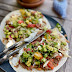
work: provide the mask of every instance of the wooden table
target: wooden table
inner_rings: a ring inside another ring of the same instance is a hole
[[[67,16],[66,20],[61,19],[52,9],[53,5],[53,0],[45,0],[45,2],[40,6],[36,8],[33,9],[36,10],[41,11],[41,12],[51,16],[52,17],[56,20],[60,22],[58,23],[61,23],[63,26],[67,34],[68,38],[69,42],[70,40],[69,46],[70,50],[69,55],[71,55],[72,57],[72,51],[71,53],[72,49],[72,0],[68,0],[68,5],[67,12]],[[20,6],[16,1],[17,0],[0,0],[0,23],[4,17],[10,12],[21,8],[24,8]],[[57,72],[72,72],[72,58],[68,58],[66,62]],[[0,70],[0,72],[1,72],[1,71]],[[3,72],[3,71],[2,70],[2,72]]]

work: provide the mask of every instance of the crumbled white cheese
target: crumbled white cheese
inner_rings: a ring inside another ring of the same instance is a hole
[[[39,23],[42,24],[43,23],[41,18],[40,20],[39,18]]]
[[[24,28],[20,28],[20,30],[27,30]]]
[[[24,51],[23,48],[19,51],[18,57],[19,56],[20,57]]]
[[[42,66],[45,67],[46,67],[49,61],[50,60],[46,61],[44,65]]]
[[[56,53],[52,56],[54,57],[58,56],[58,53]]]
[[[35,66],[35,63],[32,65]]]
[[[11,39],[13,40],[8,40],[10,41],[6,44],[6,48],[7,48],[14,44],[15,42],[15,40]]]
[[[43,41],[44,39],[45,41],[45,38],[41,38],[43,39],[39,42],[42,43]]]
[[[35,33],[31,33],[29,37],[25,39],[24,40],[24,41],[29,42],[30,41],[36,36],[37,32],[33,32]]]
[[[59,51],[66,57],[72,57],[70,56],[69,56],[67,52],[63,51]]]
[[[42,38],[42,40],[45,40],[45,38]]]
[[[12,18],[16,20],[18,16],[19,15],[13,15]]]
[[[63,56],[61,55],[63,54],[59,53],[60,56]]]
[[[60,43],[58,43],[58,46],[60,46]]]
[[[39,49],[41,46],[38,46]]]
[[[35,29],[35,32],[38,32],[39,30],[40,29]]]
[[[31,32],[34,32],[34,30],[31,30]]]
[[[60,49],[60,43],[58,43],[58,49]]]
[[[11,25],[13,25],[13,22],[10,22]]]
[[[42,41],[41,39],[40,43],[44,42]]]
[[[60,31],[60,33],[63,33],[63,31]]]
[[[38,46],[37,49],[41,50],[41,46]]]

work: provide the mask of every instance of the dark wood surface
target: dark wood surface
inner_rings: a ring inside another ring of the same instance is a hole
[[[36,8],[33,9],[36,10],[41,11],[41,12],[51,16],[52,17],[56,20],[60,22],[58,23],[61,23],[63,26],[67,34],[68,38],[69,42],[70,41],[69,45],[70,51],[69,53],[72,57],[72,51],[71,53],[72,49],[72,0],[68,0],[68,4],[67,13],[67,18],[64,20],[59,17],[53,10],[52,7],[53,9],[53,0],[45,0],[45,2],[40,6]],[[10,12],[18,9],[23,8],[23,7],[18,4],[16,0],[0,0],[0,23],[4,17]],[[66,62],[57,72],[72,72],[72,58],[68,58]],[[0,68],[0,71],[1,72],[4,72],[2,71],[1,70]]]

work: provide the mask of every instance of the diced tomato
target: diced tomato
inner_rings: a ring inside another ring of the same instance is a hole
[[[50,56],[46,57],[46,59],[51,59],[48,57]]]
[[[33,50],[32,51],[33,53]]]
[[[43,18],[43,16],[45,15],[41,14]]]
[[[44,42],[42,42],[42,45],[44,45]]]
[[[32,28],[36,27],[36,24],[28,24],[27,26],[28,28]]]
[[[53,64],[54,60],[54,59],[50,59],[50,60]]]
[[[24,52],[26,49],[27,48],[24,48]]]
[[[56,59],[61,60],[62,56],[58,55],[57,57],[56,55]]]
[[[38,28],[41,27],[41,24],[36,24],[37,29]]]
[[[49,57],[46,57],[47,60]]]
[[[30,44],[34,45],[37,41],[34,41]]]
[[[30,48],[28,48],[27,51],[30,51]]]
[[[57,64],[58,66],[58,63]]]
[[[18,62],[20,65],[20,60]]]
[[[36,13],[38,11],[33,11],[33,13]]]
[[[43,60],[43,56],[40,58],[40,62],[42,58]]]
[[[24,16],[23,18],[25,19],[28,18]]]
[[[40,42],[42,39],[39,40],[39,41]]]
[[[11,34],[9,37],[10,40],[12,40]]]
[[[51,33],[53,32],[50,30],[45,31],[50,34]]]
[[[10,28],[16,28],[13,26],[9,25]]]
[[[35,15],[36,11],[32,11],[32,13],[31,11],[32,15]]]
[[[19,24],[24,23],[24,21],[20,20],[18,22]]]
[[[50,60],[47,65],[49,67],[52,69],[54,69],[54,66],[52,62]]]

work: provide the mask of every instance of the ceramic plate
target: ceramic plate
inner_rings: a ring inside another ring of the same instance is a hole
[[[4,62],[1,66],[0,64],[0,68],[1,68],[7,72],[15,72],[11,66],[10,65],[8,61]],[[49,16],[44,14],[43,14],[48,20],[52,28],[54,28],[58,22]],[[60,61],[58,66],[54,68],[54,70],[50,72],[55,72],[56,71],[66,62],[67,58],[65,57],[60,60],[62,61]],[[4,46],[2,42],[1,41],[0,39],[0,53],[3,49],[4,51]],[[66,33],[62,25],[59,23],[61,25],[63,33],[64,36]],[[3,21],[2,22],[5,20],[3,18]],[[45,71],[48,72],[50,71]],[[0,24],[2,25],[2,23]],[[7,14],[7,16],[8,16],[8,15]],[[1,31],[1,30],[0,29],[0,31]],[[25,70],[25,72],[26,72],[26,71]],[[34,70],[34,72],[35,72],[35,71]]]

